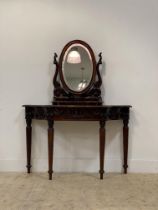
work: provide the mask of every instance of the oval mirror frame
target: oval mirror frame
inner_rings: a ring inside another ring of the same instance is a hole
[[[72,93],[76,95],[80,95],[84,94],[89,91],[95,81],[96,71],[96,62],[94,53],[91,47],[85,42],[81,40],[74,40],[69,42],[64,46],[64,47],[61,53],[59,60],[59,72],[61,81],[64,89],[68,92]],[[67,84],[64,77],[63,70],[63,62],[65,54],[69,48],[71,48],[72,45],[74,48],[75,43],[77,46],[78,44],[82,46],[87,49],[87,50],[91,57],[92,61],[92,74],[91,79],[89,83],[86,88],[81,91],[77,91],[70,89],[70,88]]]

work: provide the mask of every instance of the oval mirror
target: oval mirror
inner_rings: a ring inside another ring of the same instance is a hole
[[[95,63],[93,52],[89,46],[85,43],[81,43],[81,40],[80,43],[75,43],[68,45],[64,51],[63,55],[61,69],[62,67],[62,78],[67,87],[74,92],[79,92],[77,93],[83,92],[89,87],[94,75],[94,61]]]

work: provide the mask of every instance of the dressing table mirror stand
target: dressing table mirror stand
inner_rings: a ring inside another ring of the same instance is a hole
[[[49,179],[52,180],[53,166],[54,136],[54,121],[98,121],[100,126],[99,131],[99,145],[100,167],[99,174],[100,172],[100,179],[103,179],[104,169],[105,140],[106,138],[106,122],[110,120],[123,120],[123,163],[124,173],[127,173],[128,163],[127,165],[128,153],[128,138],[129,126],[128,128],[130,109],[131,105],[103,105],[101,94],[102,79],[99,71],[99,67],[102,63],[102,55],[100,52],[98,62],[96,63],[94,52],[88,44],[80,40],[74,40],[65,45],[62,51],[58,62],[56,52],[54,55],[54,63],[56,68],[53,80],[54,90],[54,95],[52,105],[22,105],[25,107],[26,129],[27,164],[27,172],[31,173],[31,155],[32,133],[32,120],[46,120],[48,123],[48,167]]]

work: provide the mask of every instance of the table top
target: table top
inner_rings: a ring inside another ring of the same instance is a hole
[[[108,107],[106,108],[111,107],[126,107],[130,108],[133,106],[129,105],[32,105],[28,104],[30,105],[23,105],[23,107],[44,107],[48,108],[46,107],[51,108],[51,107],[54,108],[52,107],[58,108],[62,107],[73,108],[80,108],[84,107],[95,108],[99,108],[103,107],[101,108],[105,107],[104,108]]]

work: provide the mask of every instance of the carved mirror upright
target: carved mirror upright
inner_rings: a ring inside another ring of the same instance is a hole
[[[56,66],[56,70],[53,81],[54,87],[54,96],[53,105],[60,105],[65,104],[69,105],[71,104],[86,105],[101,105],[102,103],[101,92],[100,88],[102,83],[102,81],[99,70],[99,65],[102,64],[102,56],[100,52],[97,64],[94,53],[92,49],[86,42],[79,40],[75,40],[66,44],[62,51],[58,62],[57,59],[58,56],[55,52],[54,57],[54,63]]]

